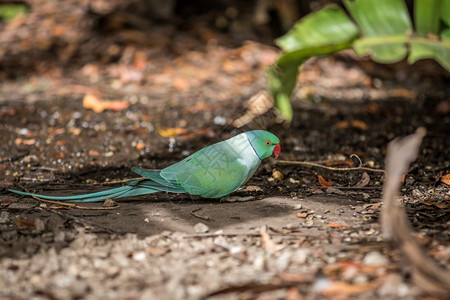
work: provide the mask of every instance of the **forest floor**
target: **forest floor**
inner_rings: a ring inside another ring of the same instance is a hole
[[[383,67],[366,60],[358,60],[350,53],[310,61],[304,66],[293,102],[295,113],[293,122],[288,126],[275,120],[273,108],[237,131],[231,124],[251,109],[250,98],[266,88],[264,69],[274,62],[278,53],[275,48],[254,41],[234,47],[222,42],[172,55],[162,46],[151,51],[130,47],[117,63],[93,63],[77,67],[42,69],[31,75],[0,83],[0,262],[0,299],[314,299],[398,299],[427,298],[413,284],[401,252],[382,240],[379,221],[383,173],[366,171],[337,171],[266,160],[252,179],[229,198],[214,200],[163,193],[120,200],[115,207],[101,203],[81,204],[81,209],[10,194],[7,188],[22,188],[44,194],[67,195],[97,191],[137,176],[130,171],[132,166],[161,169],[210,144],[243,130],[265,128],[280,137],[282,152],[279,160],[318,162],[331,167],[356,167],[359,162],[349,156],[356,153],[366,167],[382,170],[387,143],[396,137],[409,134],[422,125],[427,131],[419,155],[403,182],[399,202],[405,207],[418,239],[428,255],[446,269],[450,267],[450,187],[440,178],[450,172],[450,91],[446,80],[427,69],[440,67],[429,61],[410,67],[402,63]]]

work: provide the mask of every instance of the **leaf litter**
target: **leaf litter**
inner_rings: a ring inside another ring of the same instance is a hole
[[[232,50],[218,33],[198,26],[192,30],[200,37],[217,38],[223,43],[210,42],[208,47],[187,48],[188,33],[177,33],[166,27],[176,42],[170,45],[178,54],[174,58],[163,51],[170,39],[161,38],[150,52],[140,46],[129,46],[122,52],[109,43],[103,64],[91,61],[66,74],[51,65],[39,68],[38,75],[2,84],[0,106],[1,125],[0,170],[2,187],[10,187],[14,181],[26,184],[29,189],[57,194],[98,190],[111,183],[135,176],[129,170],[130,166],[161,168],[224,136],[233,122],[244,130],[263,126],[279,134],[283,143],[282,163],[266,162],[245,188],[236,192],[236,196],[254,201],[227,203],[163,194],[132,202],[106,203],[106,207],[89,206],[92,210],[74,209],[77,205],[64,205],[14,197],[5,191],[1,192],[0,226],[2,243],[1,297],[70,299],[77,298],[157,299],[164,295],[173,299],[199,299],[205,297],[311,299],[325,296],[331,299],[399,299],[419,296],[415,284],[426,288],[428,281],[413,271],[403,264],[402,251],[385,248],[379,223],[381,187],[385,180],[383,159],[385,146],[392,138],[410,133],[415,127],[430,126],[433,134],[426,138],[418,160],[412,164],[400,187],[398,204],[404,207],[427,255],[444,267],[449,265],[448,206],[448,136],[445,130],[445,99],[428,102],[423,109],[411,100],[425,90],[432,94],[439,82],[411,78],[407,89],[397,87],[395,79],[385,79],[385,88],[377,88],[364,68],[377,72],[379,66],[365,60],[359,69],[336,57],[307,62],[300,76],[302,81],[295,103],[296,118],[289,130],[270,120],[276,119],[271,101],[260,91],[266,89],[263,68],[275,61],[277,50],[252,41]],[[72,49],[80,44],[79,35],[68,34],[52,40],[44,49],[66,39],[71,46],[60,57],[73,57]],[[91,107],[82,106],[86,95],[98,95]],[[111,106],[107,99],[120,99],[120,106]],[[118,35],[120,39],[136,36],[129,31]],[[60,27],[55,31],[71,33],[73,29]],[[7,26],[25,26],[24,19]],[[24,43],[9,43],[14,47],[27,48]],[[438,123],[433,118],[435,112],[442,116]],[[401,72],[397,65],[391,75]],[[358,154],[359,163],[350,157]]]

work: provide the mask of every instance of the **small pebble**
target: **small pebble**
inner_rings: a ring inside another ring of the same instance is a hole
[[[134,252],[132,256],[133,260],[138,261],[144,261],[146,258],[146,253],[142,251],[138,251],[140,252]]]
[[[278,170],[274,169],[272,173],[272,177],[277,180],[282,180],[284,177],[282,173]]]
[[[9,220],[9,213],[6,211],[2,211],[0,214],[0,224],[6,224]]]
[[[112,199],[106,199],[103,204],[104,207],[113,207],[118,205],[117,202]]]
[[[293,206],[292,209],[294,210],[298,210],[302,209],[302,204],[297,204]]]
[[[375,251],[371,251],[373,252],[370,252],[364,257],[363,262],[366,265],[387,265],[388,263],[388,261],[386,257],[379,252]]]
[[[213,121],[214,123],[214,124],[218,125],[222,125],[222,126],[226,124],[227,123],[227,119],[225,117],[221,116],[216,116]]]
[[[198,223],[194,226],[194,231],[197,233],[207,233],[209,231],[209,227],[205,224],[200,222]]]
[[[297,184],[301,182],[298,180],[292,179],[294,178],[289,178],[289,182],[293,184]]]

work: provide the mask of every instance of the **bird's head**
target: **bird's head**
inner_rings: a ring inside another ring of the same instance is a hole
[[[267,131],[259,130],[254,130],[245,133],[249,141],[257,154],[261,160],[269,157],[273,154],[277,159],[281,151],[280,140],[275,135]]]

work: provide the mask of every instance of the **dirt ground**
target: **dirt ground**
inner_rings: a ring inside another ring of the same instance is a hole
[[[318,162],[331,167],[356,167],[359,161],[349,156],[356,153],[367,167],[382,170],[387,143],[394,138],[411,133],[421,125],[428,130],[418,158],[405,177],[399,201],[406,208],[417,237],[429,256],[447,270],[450,265],[450,188],[439,178],[450,172],[450,113],[448,75],[430,60],[410,67],[403,63],[383,67],[366,60],[356,60],[350,51],[333,57],[310,60],[303,68],[293,104],[295,109],[294,122],[289,125],[276,120],[273,109],[238,131],[231,124],[246,113],[248,99],[266,88],[264,69],[275,61],[278,51],[273,47],[257,42],[248,42],[235,46],[218,39],[204,47],[175,54],[164,51],[164,47],[148,49],[130,47],[119,62],[104,64],[94,62],[77,67],[44,69],[30,75],[3,81],[0,85],[0,269],[0,299],[210,299],[439,299],[421,293],[412,283],[409,266],[405,264],[401,253],[381,239],[379,220],[383,172],[339,171],[282,163],[273,159],[266,160],[252,179],[231,197],[215,200],[163,193],[120,200],[118,206],[106,207],[101,203],[83,204],[81,209],[43,202],[9,193],[7,188],[23,188],[45,194],[66,195],[100,190],[135,176],[130,170],[132,166],[160,169],[205,146],[246,129],[265,128],[280,137],[282,150],[280,160]],[[110,100],[119,101],[103,111],[97,109]]]

